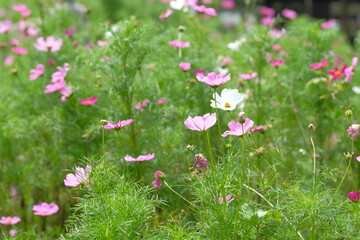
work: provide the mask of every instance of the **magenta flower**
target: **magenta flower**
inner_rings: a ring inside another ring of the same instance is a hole
[[[359,191],[353,191],[348,193],[348,198],[352,201],[358,201],[360,199],[360,195]]]
[[[59,210],[59,208],[57,204],[53,203],[46,203],[44,202],[37,205],[34,205],[32,209],[34,211],[34,215],[47,216],[52,215],[58,212]]]
[[[151,154],[143,155],[139,155],[139,156],[135,158],[129,155],[126,155],[124,158],[125,161],[133,161],[138,162],[151,160],[155,158],[155,154],[153,153]]]
[[[7,225],[14,225],[21,221],[22,220],[18,217],[17,216],[11,217],[10,216],[6,217],[2,216],[4,217],[1,217],[0,222],[0,224]]]
[[[275,23],[275,19],[274,17],[266,16],[268,17],[263,17],[261,20],[261,24],[265,26],[270,26],[274,24]]]
[[[46,52],[48,51],[54,52],[59,51],[63,43],[63,41],[62,39],[54,40],[56,39],[52,36],[48,36],[45,41],[44,37],[40,37],[36,40],[35,47],[37,50]]]
[[[157,99],[156,104],[160,105],[166,103],[167,101],[167,99],[163,98],[162,98],[158,100]]]
[[[326,21],[321,24],[321,28],[325,30],[331,28],[335,26],[336,22],[336,20],[334,19],[330,19]]]
[[[228,125],[230,131],[226,131],[221,135],[224,137],[229,136],[227,135],[241,136],[250,131],[250,130],[254,123],[253,121],[247,118],[246,118],[244,123],[236,123],[235,121],[231,121]]]
[[[189,170],[193,170],[193,169],[197,171],[202,170],[200,169],[205,170],[209,169],[208,168],[207,160],[203,154],[196,154],[195,157],[195,161],[194,165],[190,168],[189,169]]]
[[[235,6],[236,5],[234,0],[222,0],[221,5],[223,9],[233,9]]]
[[[29,51],[25,48],[18,47],[14,47],[10,49],[12,50],[12,52],[16,53],[14,54],[22,55],[26,55],[28,52]]]
[[[161,21],[165,21],[173,12],[173,10],[169,9],[167,9],[166,12],[160,14],[159,18]]]
[[[66,82],[65,81],[62,81],[52,84],[47,85],[44,91],[44,93],[50,93],[61,90],[65,87]]]
[[[325,67],[329,66],[328,65],[328,61],[326,60],[324,60],[318,63],[311,64],[310,67],[312,69],[317,69]]]
[[[353,71],[356,65],[357,65],[358,59],[359,58],[355,57],[353,58],[352,59],[352,64],[351,66],[346,68],[344,72],[346,76],[345,81],[345,82],[349,83],[351,81],[353,73]]]
[[[79,101],[80,104],[83,105],[92,105],[96,103],[98,99],[98,97],[96,96],[95,96],[85,99]]]
[[[265,131],[265,127],[263,126],[257,126],[253,128],[252,131],[253,133],[260,132],[264,132]]]
[[[31,10],[27,8],[27,6],[23,4],[16,4],[12,6],[12,9],[16,11],[20,12],[21,15],[25,17],[29,16],[31,14]]]
[[[358,133],[359,135],[360,129],[360,125],[358,124],[352,124],[347,130],[348,134],[353,136],[351,136],[351,138],[354,142],[357,138]]]
[[[281,60],[282,59],[279,59],[275,60],[271,60],[270,63],[272,66],[277,67],[281,66],[285,64],[285,61]]]
[[[108,123],[108,124],[103,126],[104,129],[108,130],[112,129],[119,130],[123,127],[127,125],[131,125],[129,124],[133,123],[133,119],[130,119],[126,120],[120,121],[116,124],[109,122]]]
[[[211,113],[213,114],[205,114],[204,116],[200,116],[190,117],[190,116],[186,119],[184,123],[187,128],[192,130],[199,131],[205,131],[215,125],[217,119],[216,118],[216,113]]]
[[[45,66],[42,64],[37,64],[37,65],[36,69],[31,69],[30,71],[30,75],[29,80],[32,81],[37,79],[41,76],[42,76],[45,70]]]
[[[334,70],[329,70],[326,72],[332,75],[332,78],[328,80],[331,82],[344,76],[345,72],[345,70],[347,67],[347,65],[344,65],[340,71],[336,65],[334,68]]]
[[[64,185],[68,187],[76,187],[86,182],[87,181],[91,171],[91,166],[86,166],[86,169],[77,167],[75,173],[76,174],[68,174],[66,175],[66,179],[64,179]]]
[[[168,44],[174,47],[181,48],[186,48],[190,46],[190,42],[180,42],[179,40],[175,40],[173,41],[169,41]]]
[[[226,196],[225,200],[227,204],[228,204],[234,200],[234,199],[231,194],[230,194]],[[223,197],[217,197],[219,204],[223,205],[224,204],[224,200]]]
[[[72,37],[75,33],[77,29],[75,28],[77,27],[73,27],[69,29],[65,29],[64,31],[64,35],[70,37]]]
[[[205,8],[204,11],[205,16],[217,16],[217,13],[215,8]]]
[[[165,177],[165,174],[161,171],[157,170],[159,171],[156,171],[154,175],[155,175],[155,179],[152,183],[154,187],[159,188],[162,186],[161,182],[160,180]]]
[[[281,13],[282,13],[283,17],[289,19],[295,19],[297,17],[297,13],[293,10],[289,9],[283,9]]]
[[[135,105],[135,109],[140,110],[138,111],[143,111],[147,106],[149,102],[149,101],[150,100],[147,99],[143,100],[144,101],[138,103]]]
[[[254,78],[257,77],[257,73],[255,72],[247,74],[241,74],[240,73],[239,78],[241,78],[245,80],[249,80]]]
[[[261,6],[260,13],[263,16],[268,16],[272,17],[275,16],[276,11],[275,10],[275,9],[264,6],[262,8]]]
[[[4,21],[0,21],[0,33],[5,33],[9,32],[9,29],[10,31],[12,25],[12,21],[11,20],[8,20]]]
[[[197,80],[206,84],[214,88],[215,88],[229,81],[230,81],[230,74],[221,74],[217,75],[215,72],[211,72],[206,76],[205,76],[202,74],[201,73],[196,76]]]
[[[191,63],[180,63],[179,66],[183,71],[188,71],[191,67]]]

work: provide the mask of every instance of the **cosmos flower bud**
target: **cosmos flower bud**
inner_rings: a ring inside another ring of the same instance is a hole
[[[314,131],[316,128],[317,127],[313,124],[309,124],[308,127],[308,129]]]
[[[345,111],[345,115],[348,117],[351,117],[353,114],[351,110],[349,109]]]

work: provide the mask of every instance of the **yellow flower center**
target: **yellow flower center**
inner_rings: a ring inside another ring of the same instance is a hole
[[[335,74],[336,75],[340,75],[342,73],[340,71],[336,71]]]
[[[225,108],[230,108],[231,107],[229,103],[226,103],[225,106]]]

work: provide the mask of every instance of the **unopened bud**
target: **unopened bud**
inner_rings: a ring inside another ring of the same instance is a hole
[[[345,115],[348,117],[351,117],[353,114],[351,110],[349,109],[345,111]]]
[[[224,146],[227,148],[229,148],[233,146],[229,143],[228,143]]]
[[[259,155],[264,155],[265,153],[265,148],[261,147],[260,148],[256,150],[256,153]]]
[[[347,159],[351,159],[353,155],[353,153],[351,153],[347,152],[349,153],[344,153],[344,154]]]
[[[240,112],[238,116],[238,120],[240,123],[244,123],[246,119],[245,114],[245,112]]]
[[[314,131],[316,128],[317,127],[313,124],[309,124],[308,127],[308,129]]]
[[[178,29],[180,33],[181,32],[183,32],[187,29],[185,28],[187,27],[183,26],[180,25]]]
[[[188,150],[186,151],[190,151],[194,150],[195,147],[192,145],[187,145],[186,149]]]
[[[100,124],[103,125],[107,125],[108,123],[108,121],[106,120],[100,120]]]

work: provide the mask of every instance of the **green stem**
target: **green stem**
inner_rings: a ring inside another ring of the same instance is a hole
[[[345,174],[344,174],[342,179],[339,185],[336,190],[332,200],[331,199],[331,203],[332,201],[336,195],[344,180],[347,174],[349,169],[351,166],[351,160],[353,159],[349,159],[349,162],[347,167],[346,170]]]
[[[166,181],[164,181],[164,184],[174,193],[190,205],[194,207],[195,208],[200,208],[189,201],[180,194],[174,190],[174,189],[170,187]]]
[[[241,136],[242,142],[242,175],[244,181],[245,179],[245,143],[244,138],[245,137]]]
[[[105,130],[106,129],[102,128],[102,152],[104,154],[102,154],[104,158],[105,152]]]
[[[208,152],[210,156],[210,160],[211,164],[215,164],[215,162],[212,150],[210,143],[210,139],[209,136],[208,131],[206,131],[204,132],[205,138],[205,142],[206,140]]]
[[[223,152],[225,152],[223,141],[224,141],[221,135],[222,135],[222,133],[220,123],[219,112],[218,114],[217,99],[216,88],[214,88],[214,93],[215,107],[216,113],[217,123],[220,139],[220,143],[222,147]]]
[[[316,181],[316,158],[315,145],[313,140],[311,136],[310,139],[312,144],[313,150],[313,187],[315,187]]]

